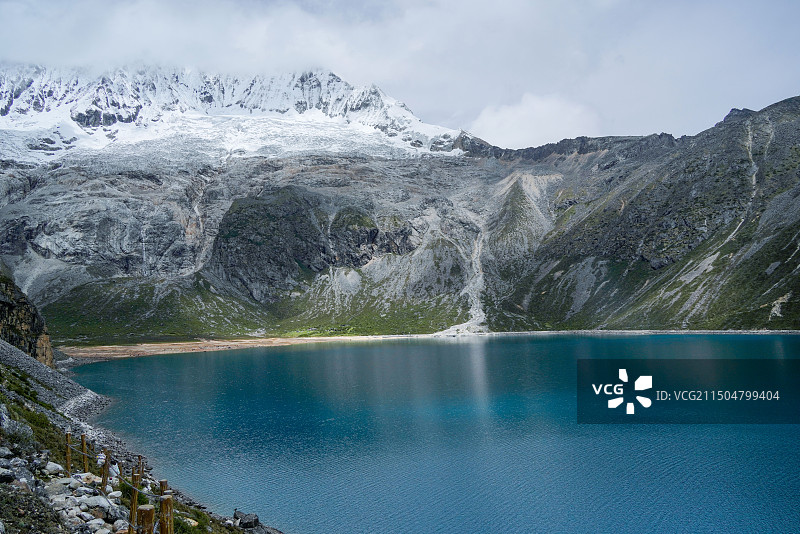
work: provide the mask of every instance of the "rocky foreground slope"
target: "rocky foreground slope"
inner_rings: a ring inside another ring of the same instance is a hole
[[[5,342],[0,340],[0,534],[57,533],[132,534],[129,515],[131,491],[118,477],[112,476],[108,487],[103,490],[99,465],[93,458],[89,463],[90,471],[84,472],[78,449],[72,453],[72,473],[66,472],[65,431],[71,431],[75,439],[82,433],[87,435],[90,452],[108,450],[121,470],[128,475],[139,460],[114,435],[85,423],[85,419],[105,406],[108,400],[92,392]],[[257,516],[236,511],[231,518],[205,512],[201,507],[175,490],[177,502],[173,521],[174,531],[186,534],[281,534],[278,530],[260,524]],[[158,504],[157,496],[159,483],[146,467],[142,479],[140,504]]]
[[[248,108],[249,96],[236,99],[243,85],[218,78],[153,86],[119,83],[139,76],[130,73],[96,83],[78,97],[61,97],[43,73],[0,94],[17,94],[0,122],[0,142],[10,147],[0,166],[0,252],[18,284],[41,309],[54,336],[60,339],[116,341],[257,334],[365,333],[596,328],[796,328],[800,322],[800,98],[787,99],[758,112],[734,109],[721,123],[695,136],[676,139],[666,134],[643,137],[581,138],[524,150],[501,150],[469,135],[424,125],[387,96],[352,104],[356,91],[346,94],[347,114],[331,114],[331,98],[320,91],[334,78],[319,73],[286,78],[278,92]],[[130,122],[102,118],[126,104],[130,110],[142,106]],[[57,134],[70,128],[76,149],[64,148]],[[101,111],[99,124],[80,119],[92,105]],[[406,120],[402,124],[389,120],[399,108]],[[216,87],[209,101],[202,90],[210,83]],[[309,101],[307,87],[317,88]]]

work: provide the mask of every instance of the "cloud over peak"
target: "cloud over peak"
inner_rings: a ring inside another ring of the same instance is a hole
[[[800,18],[800,3],[787,0],[770,1],[769,9],[755,9],[745,0],[659,3],[624,0],[575,0],[563,2],[496,0],[490,4],[476,0],[236,0],[222,3],[209,0],[71,0],[1,0],[0,60],[105,68],[140,62],[194,67],[227,73],[272,74],[316,68],[330,69],[355,85],[376,83],[389,94],[405,102],[422,120],[454,128],[473,128],[477,134],[525,146],[558,140],[565,135],[634,135],[665,131],[678,135],[695,133],[714,124],[732,107],[757,109],[800,92],[800,69],[794,69],[800,37],[793,22]]]
[[[539,96],[526,92],[519,102],[508,105],[492,105],[484,108],[469,129],[471,133],[495,145],[508,148],[523,148],[542,145],[557,140],[582,136],[592,136],[599,135],[599,120],[596,113],[586,107],[556,95]]]

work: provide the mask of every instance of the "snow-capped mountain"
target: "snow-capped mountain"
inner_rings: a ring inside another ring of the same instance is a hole
[[[461,133],[422,123],[407,108],[375,87],[355,88],[327,71],[275,77],[236,77],[165,68],[121,69],[97,77],[79,72],[19,66],[0,70],[0,266],[41,311],[55,339],[119,343],[123,340],[307,333],[391,333],[594,328],[797,328],[800,312],[800,96],[757,111],[734,110],[721,123],[695,136],[676,139],[667,134],[638,137],[580,138],[524,150],[506,150]]]
[[[55,158],[73,148],[97,150],[116,143],[121,145],[176,136],[209,140],[204,149],[223,149],[223,155],[253,152],[278,155],[309,150],[319,151],[322,145],[332,152],[362,150],[369,154],[451,150],[454,139],[459,132],[423,123],[402,103],[388,96],[378,86],[354,87],[329,71],[313,71],[296,74],[244,77],[207,73],[191,69],[152,67],[136,69],[117,69],[95,76],[80,70],[50,69],[29,64],[0,67],[0,128],[3,132],[1,148],[7,156],[36,161]]]

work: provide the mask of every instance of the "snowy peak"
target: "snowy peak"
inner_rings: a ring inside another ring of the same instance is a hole
[[[66,110],[70,119],[85,130],[122,124],[147,125],[161,120],[167,114],[243,115],[248,116],[293,116],[315,111],[328,118],[340,118],[376,128],[390,136],[397,136],[409,130],[430,130],[403,104],[389,97],[375,85],[357,89],[329,71],[313,71],[269,77],[265,76],[242,77],[206,73],[198,70],[156,67],[141,69],[116,69],[95,77],[78,70],[48,69],[38,66],[23,65],[0,68],[0,125],[8,126],[37,114],[57,114],[63,117]]]
[[[405,158],[423,152],[453,151],[459,132],[423,123],[402,103],[388,96],[378,86],[354,87],[331,72],[321,70],[275,76],[239,76],[209,73],[191,69],[160,67],[114,69],[99,75],[72,69],[52,69],[30,65],[0,66],[0,151],[5,159],[36,162],[58,158],[71,151],[121,150],[133,156],[144,143],[164,152],[189,150],[225,158],[257,154],[263,156],[279,156],[301,152],[355,153]]]

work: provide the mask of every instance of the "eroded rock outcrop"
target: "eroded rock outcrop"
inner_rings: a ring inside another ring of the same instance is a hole
[[[26,296],[16,285],[8,273],[4,265],[0,262],[0,338],[27,353],[49,367],[53,367],[53,352],[45,322],[35,306],[30,302]]]

